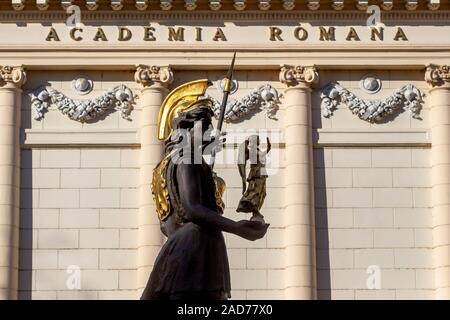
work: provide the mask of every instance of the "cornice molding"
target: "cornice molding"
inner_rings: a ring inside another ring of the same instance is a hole
[[[132,11],[128,10],[88,11],[83,11],[83,21],[108,21],[113,20],[117,21],[124,20],[132,21],[136,24],[148,23],[150,21],[163,21],[174,20],[195,21],[218,20],[269,20],[292,21],[322,21],[326,20],[349,21],[353,22],[354,24],[365,23],[367,19],[367,12],[359,10],[349,11],[345,10],[341,11],[331,10],[321,11],[323,10],[298,10],[272,11],[268,10],[264,11],[247,10],[237,11],[203,11],[199,10],[187,11],[146,11],[137,9]],[[450,11],[430,10],[423,10],[409,11],[406,10],[402,11],[383,11],[381,14],[382,20],[387,22],[410,21],[422,21],[426,24],[432,24],[438,21],[446,21],[450,20]],[[0,21],[5,22],[39,22],[46,21],[59,22],[67,20],[67,13],[63,11],[23,11],[10,10],[8,11],[0,11]]]
[[[299,10],[317,10],[320,1],[320,7],[330,10],[355,10],[355,1],[337,0],[326,1],[314,0],[303,1],[295,0],[256,0],[248,4],[243,0],[184,0],[185,4],[189,4],[183,8],[182,1],[166,0],[150,0],[149,10],[161,10],[170,11],[194,10],[198,5],[204,8],[209,6],[210,10],[221,10],[223,3],[233,2],[234,10],[243,10],[243,6],[247,6],[252,10],[292,10],[294,7]],[[107,8],[113,10],[123,10],[123,8],[133,6],[137,8],[147,5],[148,0],[107,0],[102,1],[96,0],[85,0],[83,4],[79,4],[81,9],[94,10],[104,10]],[[48,10],[51,4],[56,3],[56,0],[31,0],[27,7],[28,10]],[[400,0],[398,2],[404,2],[403,10],[415,10],[419,7],[419,0]],[[381,6],[383,10],[391,10],[393,7],[393,0],[382,0]],[[426,0],[430,3],[429,10],[434,10],[439,7],[440,0]],[[19,2],[24,2],[24,0],[5,0],[6,6],[8,1],[13,8]],[[356,5],[360,5],[360,3],[369,2],[366,0],[356,0]],[[63,6],[72,0],[61,0],[60,3]],[[190,3],[196,3],[193,7]]]
[[[185,0],[181,1],[167,0],[101,0],[87,0],[77,3],[72,0],[31,0],[26,2],[27,10],[41,10],[45,11],[54,9],[53,3],[59,3],[64,8],[73,3],[79,4],[81,10],[128,10],[133,7],[137,10],[149,10],[173,11],[178,12],[196,10],[200,7],[203,8],[208,7],[212,10],[220,10],[222,6],[221,0]],[[352,1],[344,0],[306,0],[302,1],[298,0],[254,0],[249,3],[245,0],[228,0],[224,2],[226,10],[230,10],[242,11],[246,10],[277,11],[303,10],[318,10],[320,5],[321,10],[333,10],[338,11],[361,10],[368,5],[368,0],[356,0]],[[440,5],[440,0],[423,0],[428,6],[422,6],[419,0],[395,0],[401,5],[403,1],[403,6],[396,8],[396,11],[413,11],[419,8],[426,8],[429,10],[438,10]],[[22,5],[25,5],[25,0],[5,0],[6,5],[10,4],[11,8],[18,10]],[[380,6],[382,10],[392,10],[394,6],[394,0],[381,0]]]

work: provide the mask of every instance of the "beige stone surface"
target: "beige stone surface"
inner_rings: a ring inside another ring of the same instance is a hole
[[[30,208],[21,210],[21,226],[22,230],[21,263],[20,267],[23,275],[31,275],[21,278],[22,290],[20,294],[22,298],[45,299],[77,299],[136,298],[136,275],[124,273],[120,275],[121,283],[119,287],[119,272],[125,272],[124,267],[133,271],[137,266],[137,215],[135,202],[126,209],[120,209],[122,188],[129,193],[137,186],[136,175],[130,174],[135,170],[138,154],[135,149],[36,149],[24,152],[25,167],[22,171],[22,194],[27,194],[26,190],[36,191],[37,201],[31,201]],[[65,271],[74,265],[80,268],[81,281],[79,290],[69,290],[65,284],[70,275]],[[126,179],[113,179],[122,176]],[[30,291],[30,284],[35,291]],[[106,170],[104,176],[101,170]],[[102,176],[105,182],[101,184]]]
[[[320,88],[330,81],[338,81],[365,99],[384,98],[404,84],[412,83],[428,94],[423,75],[424,56],[403,57],[403,70],[386,70],[370,53],[353,58],[344,52],[322,60],[326,53],[305,60],[319,62],[320,81],[308,97],[308,90],[287,88],[278,79],[278,61],[300,61],[305,53],[276,53],[272,59],[257,53],[242,52],[237,75],[241,90],[230,99],[241,98],[256,86],[269,83],[284,94],[278,121],[267,119],[262,112],[238,124],[226,124],[227,130],[253,128],[282,130],[281,144],[275,147],[281,168],[267,179],[268,193],[262,212],[271,224],[266,238],[250,243],[233,235],[225,235],[231,267],[233,298],[252,299],[318,298],[326,299],[433,299],[438,292],[446,292],[448,269],[446,262],[448,189],[444,186],[447,182],[448,153],[445,122],[445,95],[437,100],[426,98],[421,120],[411,119],[406,111],[400,112],[391,122],[370,124],[361,120],[341,104],[331,119],[322,118],[320,107]],[[88,62],[83,56],[51,59],[55,53],[45,54],[40,61],[48,65],[71,59],[73,64],[97,62],[96,70],[84,71],[94,80],[95,90],[83,98],[94,98],[115,85],[126,84],[139,96],[131,121],[123,120],[116,111],[97,121],[83,124],[70,120],[52,106],[41,122],[32,119],[29,91],[46,83],[72,97],[76,97],[69,84],[79,71],[60,65],[54,68],[40,67],[22,55],[21,59],[34,65],[22,96],[22,132],[26,138],[23,142],[20,160],[20,220],[10,222],[20,227],[20,258],[15,267],[19,273],[19,298],[27,299],[137,299],[146,281],[162,241],[149,186],[152,169],[159,160],[161,148],[154,136],[157,112],[163,97],[163,91],[144,90],[133,80],[132,67],[123,65],[130,70],[106,70],[103,64],[116,65],[118,61],[110,51],[99,60],[96,52]],[[174,52],[170,59],[155,53],[150,61],[163,65],[176,62],[174,86],[203,76],[218,80],[229,58],[228,53],[207,51],[188,61]],[[218,172],[227,182],[225,215],[236,220],[248,217],[234,212],[241,195],[241,183],[234,162],[217,166]],[[19,169],[10,164],[15,155],[11,153],[0,160],[2,200],[11,200],[19,188],[4,188]],[[378,95],[368,95],[359,88],[359,79],[367,73],[367,64],[376,64],[379,69],[370,70],[382,78],[383,86]],[[68,266],[79,266],[81,274],[81,289],[69,290],[66,284]],[[368,266],[380,266],[381,289],[371,290],[367,288]],[[5,132],[0,141],[2,154],[11,151],[4,140],[12,136]],[[4,105],[11,97],[0,96],[2,110],[10,113],[17,109]],[[399,64],[399,54],[394,52],[385,65]],[[5,116],[0,121],[0,127],[11,126],[13,118]],[[133,64],[150,58],[133,53]],[[264,61],[270,63],[257,71],[248,68]],[[226,155],[236,154],[236,147],[231,145]],[[316,142],[313,137],[316,133],[327,139]],[[210,91],[215,98],[221,95],[214,87]],[[1,268],[10,263],[1,255]],[[1,204],[4,209],[13,210],[11,204]],[[0,219],[2,231],[9,222]],[[185,69],[193,63],[200,70]],[[432,101],[437,101],[435,109],[430,108]],[[333,69],[325,69],[332,61]],[[354,65],[350,72],[346,65]]]
[[[319,298],[328,299],[434,299],[434,290],[428,290],[434,283],[432,247],[432,222],[431,211],[425,198],[430,191],[430,149],[416,148],[370,148],[366,147],[357,149],[349,148],[338,149],[334,148],[316,149],[314,156],[316,179],[316,207],[320,208],[317,213],[319,219],[316,237],[320,253],[317,261],[318,265]],[[352,180],[350,186],[344,182],[327,185],[326,173],[335,168],[347,167],[346,158],[350,164]],[[370,275],[366,271],[371,265],[380,268],[380,289],[370,290],[365,283]]]

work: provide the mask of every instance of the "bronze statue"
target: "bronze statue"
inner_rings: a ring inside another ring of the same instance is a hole
[[[171,92],[162,105],[159,118],[158,137],[165,142],[164,158],[153,171],[152,191],[156,204],[162,232],[168,237],[157,258],[149,280],[141,298],[145,300],[150,299],[230,299],[230,274],[226,248],[222,232],[232,233],[252,241],[262,238],[266,233],[269,225],[258,221],[241,220],[237,222],[222,216],[223,210],[223,203],[220,197],[223,192],[224,185],[216,178],[211,166],[204,161],[202,155],[206,153],[214,155],[220,149],[223,139],[209,134],[213,128],[211,121],[213,114],[211,107],[213,102],[209,99],[201,99],[210,83],[208,80],[199,80],[182,85]],[[200,146],[190,142],[197,140],[200,133],[201,139]],[[200,150],[201,156],[197,157]]]
[[[270,152],[271,146],[269,138],[267,138],[267,146],[266,150],[261,150],[259,136],[255,135],[252,135],[242,143],[239,149],[239,155],[238,168],[242,179],[243,189],[243,195],[236,211],[239,212],[252,213],[251,221],[259,221],[264,223],[264,217],[260,212],[266,196],[266,185],[267,173],[265,168],[266,158],[267,154]],[[250,161],[250,171],[248,177],[246,177],[246,169],[247,161]]]

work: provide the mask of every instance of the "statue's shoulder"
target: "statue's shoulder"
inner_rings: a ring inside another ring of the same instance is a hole
[[[153,198],[156,206],[156,210],[159,218],[162,221],[166,220],[169,216],[171,212],[171,206],[167,181],[166,174],[166,170],[170,162],[170,157],[166,157],[154,168],[153,173],[151,187]]]
[[[178,188],[175,177],[177,168],[180,168],[182,174],[190,170],[195,170],[195,165],[186,165],[182,158],[178,158],[174,159],[173,154],[170,153],[159,162],[153,170],[151,189],[156,208],[157,215],[160,220],[165,222],[175,208],[173,206],[178,204]]]

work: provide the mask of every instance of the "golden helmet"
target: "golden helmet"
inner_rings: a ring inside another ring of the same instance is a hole
[[[201,79],[184,84],[171,91],[164,101],[161,107],[158,120],[158,139],[165,141],[169,139],[173,132],[172,121],[178,117],[182,113],[191,111],[206,103],[210,106],[211,100],[208,98],[201,99],[203,98],[208,87],[213,84],[207,79]]]

